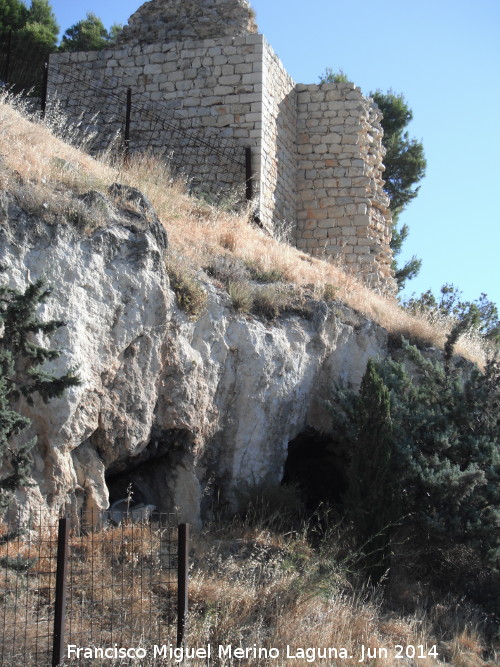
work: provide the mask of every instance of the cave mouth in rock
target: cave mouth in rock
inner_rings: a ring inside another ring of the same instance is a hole
[[[130,499],[131,506],[142,504],[152,504],[157,505],[155,492],[151,485],[147,483],[145,472],[143,464],[121,472],[106,475],[105,479],[108,489],[110,506],[122,499]]]
[[[312,427],[308,427],[289,442],[282,485],[295,485],[300,491],[304,504],[309,511],[316,511],[320,505],[333,506],[341,504],[343,495],[347,489],[346,472],[347,463],[340,450],[339,444],[329,435],[323,434]]]
[[[184,463],[193,437],[189,431],[182,429],[171,429],[163,431],[158,430],[153,432],[150,442],[140,455],[114,463],[106,472],[105,481],[108,489],[110,506],[122,499],[130,499],[130,507],[142,504],[147,505],[154,505],[158,512],[175,512],[175,486],[178,467]]]

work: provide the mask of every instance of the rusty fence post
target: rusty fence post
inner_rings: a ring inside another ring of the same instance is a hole
[[[64,661],[64,650],[66,605],[67,574],[68,558],[69,533],[70,523],[68,518],[59,519],[58,530],[57,565],[56,578],[56,584],[53,644],[52,667],[56,667]]]
[[[47,61],[44,65],[44,69],[42,85],[41,98],[41,116],[43,120],[46,114],[46,110],[48,89],[48,76],[49,72],[48,65]]]
[[[188,608],[188,572],[189,564],[188,560],[189,552],[189,524],[180,524],[178,527],[178,609],[177,632],[177,647],[181,647],[184,640],[186,625],[186,619]]]
[[[253,198],[253,185],[252,162],[252,152],[250,147],[245,147],[245,165],[246,173],[245,177],[246,183],[246,200],[250,202]]]
[[[124,139],[124,158],[126,164],[129,160],[130,144],[130,131],[131,119],[132,97],[132,89],[128,87],[127,91],[126,112],[125,126]]]
[[[253,179],[253,173],[252,150],[250,147],[245,147],[245,173],[246,195],[246,201],[252,201],[254,196]],[[264,227],[260,219],[258,212],[256,211],[253,215],[253,220],[255,224],[264,229]]]

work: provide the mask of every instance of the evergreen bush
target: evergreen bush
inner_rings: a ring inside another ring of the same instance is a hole
[[[331,405],[335,435],[342,438],[351,456],[345,505],[347,514],[355,526],[360,543],[366,543],[366,550],[380,553],[379,567],[387,558],[391,524],[402,522],[416,549],[431,555],[435,565],[448,549],[464,544],[475,553],[485,568],[497,572],[500,549],[500,459],[499,442],[500,366],[496,359],[491,360],[483,372],[476,368],[459,372],[452,357],[453,346],[464,323],[459,323],[450,336],[443,361],[432,361],[407,342],[403,343],[404,361],[387,359],[369,362],[358,395],[338,387]],[[385,534],[386,545],[380,541]]]
[[[12,494],[16,489],[29,483],[29,475],[32,462],[31,450],[37,440],[14,445],[14,438],[30,424],[29,420],[17,412],[18,406],[22,405],[21,396],[29,405],[33,405],[33,395],[38,394],[46,404],[51,399],[62,395],[67,388],[81,383],[73,368],[61,376],[56,376],[43,369],[44,362],[57,359],[62,353],[58,350],[51,350],[35,343],[34,336],[39,333],[49,335],[66,323],[57,320],[43,321],[37,318],[35,309],[51,295],[51,289],[45,288],[42,280],[37,280],[21,292],[6,286],[0,286],[0,467],[4,473],[0,480],[0,509],[8,506]]]

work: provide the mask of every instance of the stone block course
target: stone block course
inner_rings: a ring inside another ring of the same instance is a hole
[[[105,75],[115,91],[131,86],[134,95],[148,98],[154,104],[170,108],[183,127],[220,133],[220,139],[229,138],[252,150],[254,169],[254,190],[260,221],[271,233],[277,221],[294,222],[297,246],[313,254],[328,254],[347,261],[372,287],[394,289],[389,245],[391,224],[387,198],[383,191],[383,152],[379,110],[353,83],[313,84],[296,84],[263,36],[257,33],[252,13],[247,0],[153,0],[144,4],[133,14],[114,47],[101,52],[63,53],[52,56],[49,73],[49,96],[57,93],[63,105],[74,114],[80,113],[79,88],[69,77],[63,84],[50,72],[69,65],[83,76],[98,82]],[[163,149],[161,129],[153,136],[154,122],[136,123],[134,134],[137,147],[156,146]],[[121,111],[106,105],[102,118],[110,128]],[[244,173],[233,183],[221,166],[219,180],[235,186],[243,184]],[[92,100],[85,99],[83,107],[91,109]]]

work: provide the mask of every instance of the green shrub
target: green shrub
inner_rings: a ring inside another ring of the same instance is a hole
[[[272,320],[277,318],[289,305],[289,296],[276,286],[268,286],[255,290],[252,312],[261,317]]]
[[[235,282],[229,282],[228,287],[228,292],[232,302],[233,307],[240,312],[247,313],[251,311],[254,301],[253,291],[251,286],[248,282],[240,281]]]
[[[330,67],[326,67],[325,71],[320,77],[320,84],[331,83],[347,83],[351,80],[341,68],[337,73]]]
[[[330,283],[326,283],[324,286],[323,291],[323,300],[326,301],[332,301],[336,299],[338,290],[338,287],[337,287]]]
[[[425,551],[436,568],[445,552],[457,544],[468,545],[492,573],[496,572],[494,564],[500,552],[500,466],[499,441],[500,369],[497,361],[490,361],[484,373],[475,369],[467,375],[459,375],[450,357],[452,350],[448,349],[443,363],[426,359],[417,348],[404,342],[404,363],[387,359],[369,363],[358,395],[338,387],[331,405],[335,434],[342,439],[351,455],[349,490],[346,496],[347,511],[355,524],[362,541],[370,531],[374,537],[383,525],[400,519],[416,550]],[[453,331],[449,337],[450,345],[457,337]]]
[[[249,261],[245,264],[252,279],[258,282],[265,283],[273,283],[283,281],[284,277],[282,272],[277,269],[264,269],[255,261]]]
[[[196,278],[193,273],[187,266],[182,264],[179,260],[169,259],[166,263],[167,272],[170,279],[171,287],[175,293],[178,307],[183,310],[190,316],[195,318],[201,314],[206,307],[207,301],[207,293]]]
[[[383,574],[388,564],[391,525],[398,519],[398,507],[394,502],[392,458],[394,447],[390,400],[390,393],[377,371],[375,363],[370,360],[363,378],[356,404],[352,436],[353,444],[351,461],[348,471],[348,488],[345,498],[345,504],[348,518],[353,522],[356,528],[359,548],[364,549],[367,555],[365,565],[366,569],[378,580]]]

